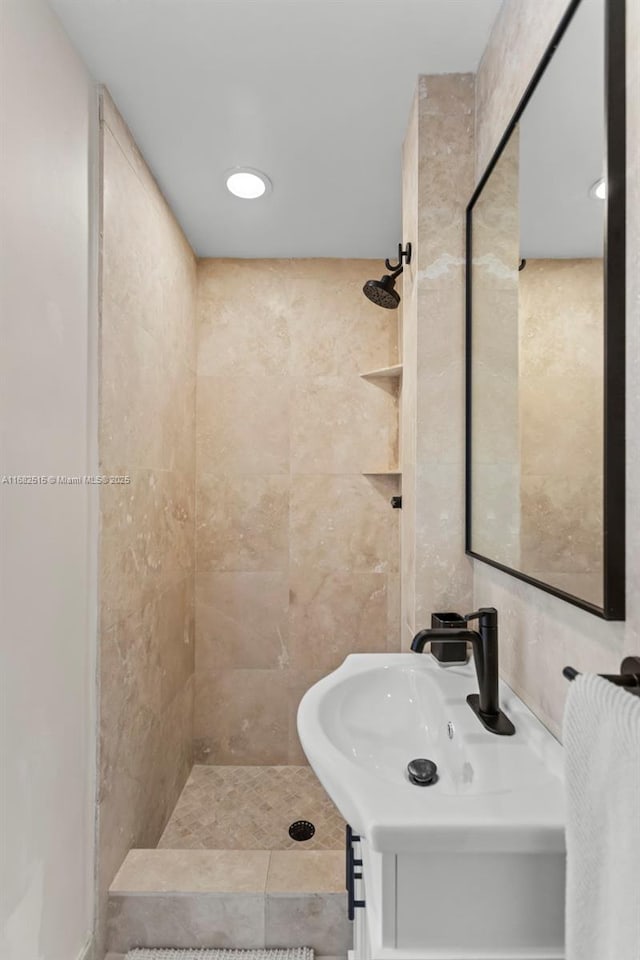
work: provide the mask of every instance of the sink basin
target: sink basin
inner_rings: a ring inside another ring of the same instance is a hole
[[[474,665],[442,668],[429,654],[359,654],[348,656],[342,666],[312,687],[305,695],[298,710],[298,729],[302,746],[316,774],[347,822],[376,850],[383,852],[453,851],[536,852],[564,850],[564,822],[561,747],[504,682],[500,685],[501,705],[517,728],[514,737],[497,737],[484,729],[465,701],[468,694],[478,691]],[[408,780],[407,765],[414,758],[428,758],[438,765],[438,780],[430,786],[417,786]]]

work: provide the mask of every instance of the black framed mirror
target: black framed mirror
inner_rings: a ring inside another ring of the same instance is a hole
[[[573,0],[563,18],[467,208],[466,553],[607,620],[622,620],[625,608],[625,0]]]

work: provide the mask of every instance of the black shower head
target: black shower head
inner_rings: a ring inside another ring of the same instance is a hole
[[[368,280],[363,287],[363,292],[368,299],[375,304],[387,309],[396,309],[399,305],[401,299],[395,288],[395,282],[398,276],[403,273],[404,263],[411,263],[411,243],[407,243],[404,249],[400,243],[398,247],[398,264],[392,264],[389,260],[385,260],[385,266],[391,273],[383,276],[380,280]]]
[[[381,280],[368,280],[363,287],[363,292],[368,299],[375,304],[388,309],[396,309],[400,302],[400,297],[395,288],[395,277],[391,275],[384,275]]]

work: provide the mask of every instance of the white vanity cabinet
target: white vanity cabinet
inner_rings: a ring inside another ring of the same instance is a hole
[[[308,690],[299,707],[298,724],[301,741],[320,782],[359,837],[350,844],[349,900],[353,907],[355,947],[353,960],[563,960],[564,872],[565,863],[563,757],[561,746],[503,681],[499,689],[501,706],[517,730],[513,736],[495,736],[485,730],[466,700],[478,686],[473,664],[443,669],[428,656],[400,654],[351,654],[342,666]],[[415,758],[428,758],[438,766],[438,779],[425,787],[417,785],[408,778],[408,762]]]
[[[351,960],[561,960],[564,956],[564,856],[561,852],[476,854],[454,853],[382,853],[372,850],[363,838],[352,843],[355,866],[354,901],[364,905],[354,907],[354,946]]]

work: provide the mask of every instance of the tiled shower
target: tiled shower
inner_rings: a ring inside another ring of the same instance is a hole
[[[362,296],[362,283],[380,271],[378,262],[329,260],[197,260],[114,105],[105,91],[102,100],[100,455],[102,472],[126,476],[129,482],[101,490],[100,656],[99,877],[103,924],[107,890],[131,848],[287,850],[339,850],[344,824],[307,765],[296,734],[296,705],[310,685],[340,664],[349,652],[399,649],[399,512],[390,505],[398,491],[398,380],[362,378],[361,373],[398,364],[398,316],[379,310]],[[298,818],[313,819],[316,835],[304,845],[291,840],[287,827]]]

